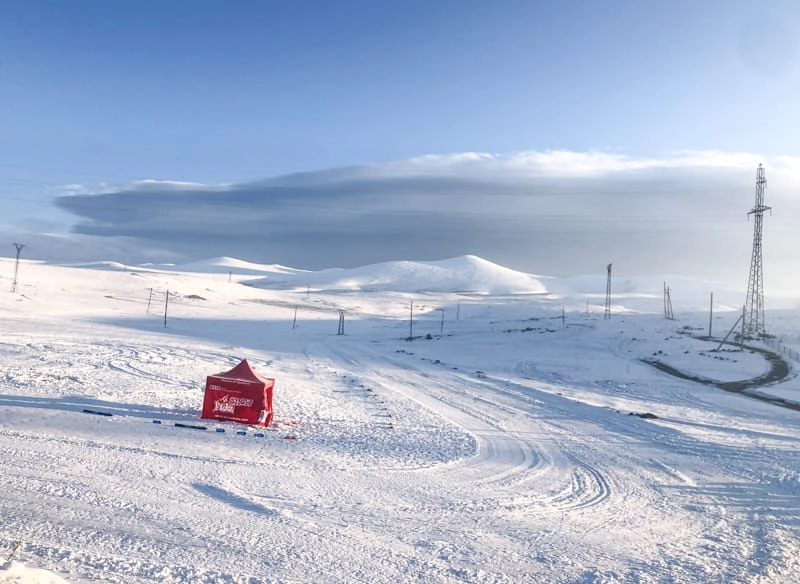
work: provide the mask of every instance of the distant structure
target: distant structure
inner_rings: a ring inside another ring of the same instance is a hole
[[[760,163],[757,169],[755,200],[755,205],[748,215],[754,216],[754,232],[752,253],[744,315],[744,320],[742,328],[742,335],[746,338],[758,338],[766,335],[764,315],[763,268],[762,259],[762,244],[763,216],[765,211],[771,211],[771,207],[765,206],[764,201],[764,194],[766,185],[765,170]]]
[[[15,294],[18,282],[18,272],[20,256],[22,250],[25,246],[25,244],[13,243],[16,249],[16,257],[14,273],[11,292]]]
[[[607,282],[606,293],[605,306],[604,319],[611,319],[611,277],[612,265],[610,262],[607,266]]]
[[[674,320],[674,316],[671,299],[671,290],[664,281],[664,317],[667,319]]]

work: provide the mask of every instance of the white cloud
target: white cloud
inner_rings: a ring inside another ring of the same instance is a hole
[[[57,195],[62,196],[89,195],[111,194],[118,192],[149,191],[171,191],[175,192],[182,191],[222,191],[232,188],[232,185],[224,184],[207,184],[184,181],[174,181],[150,179],[145,179],[124,183],[100,183],[92,185],[78,184],[69,184],[61,186],[58,190]]]
[[[613,152],[578,152],[556,150],[502,155],[476,152],[423,156],[406,160],[281,176],[254,183],[234,185],[200,185],[167,181],[147,181],[83,192],[71,185],[71,195],[57,199],[59,206],[83,218],[74,230],[86,236],[130,239],[192,259],[227,255],[253,261],[290,265],[301,268],[347,267],[393,259],[437,259],[471,253],[526,271],[559,276],[588,272],[611,261],[629,273],[673,273],[690,276],[746,277],[752,233],[746,212],[752,207],[756,165],[765,164],[769,185],[766,204],[774,205],[777,219],[765,221],[765,265],[774,260],[789,261],[788,250],[800,247],[794,228],[787,229],[786,218],[797,214],[796,187],[800,182],[800,158],[717,151],[679,151],[660,157],[639,157]]]
[[[662,157],[636,157],[624,154],[600,151],[580,152],[565,150],[549,150],[545,151],[531,151],[508,154],[495,154],[474,152],[438,155],[426,155],[405,160],[360,167],[361,174],[388,177],[462,174],[473,177],[490,176],[500,179],[504,176],[523,177],[591,177],[635,171],[670,169],[712,169],[753,170],[760,162],[782,170],[790,168],[796,170],[800,167],[800,157],[777,156],[771,159],[751,153],[683,150],[670,153]]]

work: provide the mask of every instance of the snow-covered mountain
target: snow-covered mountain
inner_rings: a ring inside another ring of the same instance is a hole
[[[250,275],[270,274],[279,275],[291,275],[303,273],[305,271],[276,264],[260,264],[228,257],[220,257],[208,260],[176,265],[171,268],[181,271],[200,273],[232,273]]]
[[[473,255],[466,255],[439,261],[391,261],[350,269],[332,269],[313,272],[297,272],[271,275],[247,283],[252,286],[273,289],[298,289],[312,286],[315,290],[342,291],[444,292],[495,295],[532,294],[548,294],[548,284],[556,279],[523,273],[499,265]]]
[[[521,272],[473,255],[465,255],[437,261],[392,261],[345,269],[338,268],[310,271],[274,264],[260,264],[228,257],[221,257],[184,264],[150,264],[134,266],[104,261],[64,264],[70,267],[143,273],[147,272],[167,274],[223,274],[250,287],[276,291],[355,292],[384,292],[434,294],[457,294],[493,296],[514,296],[537,295],[568,302],[595,301],[606,296],[607,274],[584,274],[562,278]],[[709,295],[713,292],[721,310],[740,310],[745,292],[721,283],[672,275],[663,277],[614,274],[612,278],[612,295],[614,299],[623,299],[630,308],[635,307],[638,299],[644,300],[663,299],[665,286],[669,288],[676,305],[693,310],[703,310],[708,304]],[[771,305],[776,308],[794,307],[797,303],[793,296],[770,296]]]

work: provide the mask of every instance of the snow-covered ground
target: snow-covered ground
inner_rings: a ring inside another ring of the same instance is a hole
[[[614,278],[611,319],[604,318],[605,275],[559,279],[518,273],[468,255],[436,263],[395,262],[351,270],[305,272],[279,266],[260,266],[223,258],[190,266],[132,268],[110,263],[65,267],[22,261],[16,293],[12,293],[13,260],[0,258],[0,494],[0,582],[256,584],[305,582],[436,583],[791,582],[800,568],[800,411],[666,374],[645,361],[656,360],[689,374],[726,383],[764,375],[771,367],[761,353],[726,345],[715,351],[741,311],[742,294],[703,282],[667,277],[676,319],[666,320],[661,279]],[[198,424],[206,375],[229,369],[243,357],[262,375],[276,378],[274,426],[264,430],[202,420],[206,430],[176,427],[175,422]],[[787,343],[800,344],[797,298],[767,299],[767,325]],[[786,379],[757,391],[800,402],[794,361]],[[709,341],[709,295],[716,298]],[[338,335],[340,309],[345,311],[345,335]]]

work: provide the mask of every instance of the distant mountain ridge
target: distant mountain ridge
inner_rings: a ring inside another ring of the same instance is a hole
[[[436,261],[389,261],[352,268],[333,268],[311,271],[274,264],[260,264],[224,256],[183,264],[152,264],[132,266],[110,261],[99,261],[64,265],[69,267],[116,271],[142,271],[202,274],[233,274],[240,277],[238,281],[252,287],[281,291],[313,289],[322,292],[456,293],[491,296],[528,295],[548,296],[552,299],[602,299],[606,289],[606,273],[578,275],[560,278],[520,272],[474,255],[464,255]],[[678,276],[616,276],[612,276],[612,302],[622,298],[661,298],[667,285],[673,292],[673,301],[678,306],[684,302],[701,303],[714,291],[716,304],[726,304],[725,309],[738,306],[740,293],[734,288],[717,283]]]
[[[348,269],[330,269],[313,272],[300,272],[269,275],[261,279],[248,282],[252,287],[279,289],[301,288],[310,286],[318,290],[463,293],[494,295],[543,294],[550,293],[550,284],[557,283],[554,278],[529,274],[513,270],[473,255],[465,255],[438,261],[391,261]]]

